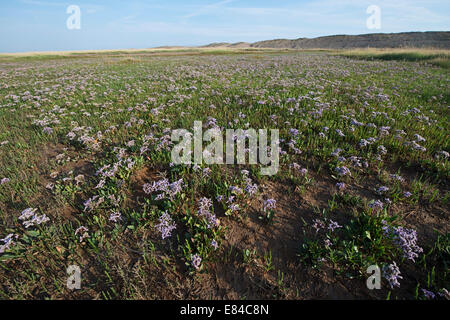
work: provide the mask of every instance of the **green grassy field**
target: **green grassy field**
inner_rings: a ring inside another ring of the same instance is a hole
[[[329,298],[398,299],[449,299],[449,120],[450,93],[447,53],[430,56],[410,53],[357,54],[313,51],[247,50],[176,50],[0,56],[0,299],[325,299]],[[202,121],[206,128],[278,129],[280,133],[280,170],[273,176],[260,175],[260,165],[173,165],[171,157],[171,132],[180,127],[191,131],[195,121]],[[382,288],[376,291],[366,288],[368,266],[378,265],[382,274]],[[67,268],[73,264],[81,268],[81,288],[73,291],[67,287]]]

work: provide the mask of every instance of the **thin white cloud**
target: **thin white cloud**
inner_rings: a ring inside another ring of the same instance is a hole
[[[30,0],[20,0],[18,1],[24,4],[34,5],[43,6],[59,6],[61,7],[69,5],[67,4],[69,3],[64,3],[58,2],[60,3],[44,1]]]
[[[48,7],[48,6],[53,7],[67,7],[73,3],[67,2],[51,2],[47,1],[31,0],[19,0],[19,2],[24,4]],[[100,5],[92,4],[83,4],[79,6],[82,7],[80,8],[88,14],[93,14],[98,12],[104,10],[104,6]]]
[[[202,6],[196,10],[188,14],[183,16],[184,19],[188,19],[196,16],[205,15],[210,13],[217,12],[218,9],[222,9],[223,6],[229,3],[235,2],[237,0],[224,0],[219,2],[207,5]]]

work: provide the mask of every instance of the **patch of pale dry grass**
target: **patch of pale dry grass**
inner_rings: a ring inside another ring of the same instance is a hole
[[[445,49],[425,48],[365,48],[363,49],[340,50],[334,52],[334,54],[352,58],[368,60],[392,60],[424,62],[436,65],[445,68],[450,68],[450,50]]]

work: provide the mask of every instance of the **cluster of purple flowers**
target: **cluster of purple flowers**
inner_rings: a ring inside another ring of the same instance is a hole
[[[359,157],[355,156],[350,156],[349,159],[351,163],[354,167],[363,167],[363,166],[367,168],[368,166],[367,160],[362,163],[360,162],[364,160],[363,159]]]
[[[410,260],[414,261],[418,257],[419,253],[423,252],[423,249],[417,245],[417,234],[415,230],[406,228],[400,226],[396,227],[392,227],[388,225],[386,221],[383,220],[383,225],[384,223],[383,230],[385,236],[391,237],[395,245],[400,248],[403,252],[404,257]]]
[[[386,265],[382,268],[383,275],[388,282],[391,288],[398,287],[400,287],[399,279],[403,279],[403,277],[399,274],[401,274],[399,269],[395,262],[395,260],[392,264]]]
[[[422,293],[423,293],[425,298],[428,299],[435,299],[436,295],[432,292],[428,290],[424,289],[422,289]]]
[[[172,218],[170,216],[166,210],[159,219],[159,224],[155,226],[160,233],[161,233],[162,239],[165,239],[171,236],[171,232],[175,229],[176,229],[176,225]]]
[[[378,200],[374,201],[372,201],[368,206],[372,209],[376,211],[380,211],[383,210],[384,205],[382,201]]]
[[[379,155],[383,155],[387,154],[387,150],[383,145],[379,145],[377,148],[378,152]]]
[[[417,142],[423,142],[427,140],[418,134],[415,134],[414,137]]]
[[[438,294],[439,296],[448,300],[450,300],[450,292],[445,288],[443,288],[439,290]]]
[[[328,231],[329,229],[332,233],[335,229],[341,228],[343,227],[336,222],[330,219],[329,222],[328,227]]]
[[[111,165],[106,165],[101,168],[98,171],[97,169],[96,175],[99,175],[104,178],[116,176],[114,175],[118,172],[120,164],[117,162],[111,167]],[[112,168],[109,170],[107,169]]]
[[[53,128],[49,127],[44,127],[42,131],[44,132],[42,133],[46,133],[49,134],[53,133]]]
[[[338,148],[334,150],[331,154],[332,156],[337,157],[338,157],[343,150],[340,148]]]
[[[274,199],[268,199],[264,201],[263,206],[264,211],[272,210],[276,208],[276,200]]]
[[[101,149],[101,144],[99,140],[95,137],[90,136],[86,134],[79,137],[78,141],[82,143],[87,147],[85,148],[91,149],[95,151],[97,151]]]
[[[201,266],[202,261],[201,257],[197,254],[195,254],[191,256],[191,262],[193,267],[197,270],[199,270]]]
[[[325,228],[325,224],[322,220],[316,219],[315,218],[313,225],[313,227],[316,231],[316,233],[320,231],[320,230]]]
[[[300,154],[303,152],[298,148],[296,146],[296,141],[292,140],[288,143],[287,144],[289,147],[294,153],[295,154]]]
[[[216,250],[217,250],[219,246],[216,240],[213,239],[211,242],[212,247]]]
[[[380,187],[375,191],[379,194],[383,194],[387,192],[388,190],[389,192],[389,188],[385,186],[382,186]]]
[[[252,180],[249,176],[249,172],[246,170],[242,170],[241,173],[243,174],[244,178],[244,182],[246,183],[245,192],[251,196],[255,195],[258,191],[258,186],[255,182],[254,184]]]
[[[438,152],[435,156],[435,158],[439,158],[448,159],[450,157],[450,153],[446,151],[442,150]]]
[[[412,142],[405,142],[404,145],[407,146],[411,147],[413,149],[418,151],[425,152],[427,149],[424,147],[420,145],[415,141],[410,141]]]
[[[230,192],[236,195],[239,195],[243,193],[243,191],[240,187],[234,186],[230,186],[229,188]]]
[[[81,226],[75,231],[75,235],[80,235],[79,237],[79,241],[81,242],[85,241],[83,240],[90,237],[88,233],[89,229],[83,226]]]
[[[119,211],[115,211],[110,214],[109,221],[112,221],[116,223],[117,222],[121,220],[122,219],[121,214]]]
[[[299,134],[299,130],[295,128],[291,128],[289,131],[290,135],[295,137],[296,136]]]
[[[335,169],[339,176],[342,176],[351,175],[351,173],[349,169],[347,167],[343,166],[344,167],[336,167],[336,169]]]
[[[202,171],[202,178],[206,178],[210,177],[210,175],[212,171],[210,168],[204,168]]]
[[[28,208],[23,211],[22,212],[18,219],[23,221],[23,225],[27,228],[47,222],[50,220],[45,214],[41,215],[36,214],[37,209],[29,208]]]
[[[390,179],[395,180],[400,182],[404,182],[405,180],[404,178],[397,174],[391,174],[389,175]]]
[[[329,218],[328,225],[327,224],[325,220],[316,219],[312,222],[314,222],[312,226],[316,231],[316,233],[323,229],[327,229],[332,232],[337,229],[340,228],[342,228],[343,227],[336,222],[330,219]]]
[[[389,126],[383,126],[379,128],[379,135],[383,137],[384,136],[386,136],[390,134],[389,132],[390,128]]]
[[[294,162],[295,163],[290,164],[290,166],[289,167],[296,171],[297,171],[303,176],[305,176],[308,172],[309,171],[305,168],[303,168],[298,164]]]
[[[0,239],[3,243],[4,244],[0,245],[0,254],[4,253],[6,250],[10,250],[12,246],[16,245],[15,244],[14,240],[18,238],[18,236],[14,234],[8,234],[4,239]]]
[[[97,195],[96,195],[91,198],[85,201],[84,204],[84,212],[89,211],[91,211],[99,207],[104,201],[104,197],[100,197]]]
[[[341,191],[345,190],[346,186],[346,184],[342,182],[338,182],[337,184],[336,182],[336,186],[339,191]]]
[[[212,206],[212,200],[208,198],[204,197],[199,200],[198,205],[198,209],[197,214],[205,219],[207,223],[207,227],[210,229],[216,227],[219,223],[218,219],[216,217],[210,210]]]
[[[156,148],[156,151],[169,150],[170,150],[170,146],[173,144],[171,140],[171,136],[169,135],[165,135],[160,138],[159,143]]]
[[[151,184],[147,183],[143,185],[143,191],[147,194],[151,194],[157,192],[161,192],[156,196],[155,200],[161,200],[167,197],[173,199],[176,195],[182,191],[183,183],[183,178],[177,181],[170,184],[168,178],[164,178],[164,179],[154,182]]]
[[[258,191],[258,186],[257,184],[253,184],[251,180],[249,180],[246,185],[245,190],[250,196],[255,195]]]

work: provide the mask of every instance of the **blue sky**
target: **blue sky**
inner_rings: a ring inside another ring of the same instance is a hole
[[[232,42],[245,41],[250,42],[278,38],[287,38],[312,37],[336,34],[357,34],[377,32],[428,31],[450,31],[450,1],[446,0],[298,0],[280,0],[276,1],[262,0],[147,0],[131,0],[127,1],[111,0],[0,0],[0,52],[47,51],[68,50],[146,48],[167,45],[201,45],[213,42]],[[81,10],[81,30],[67,30],[66,21],[70,15],[65,12],[69,5],[78,5]],[[381,30],[367,29],[366,21],[369,16],[366,12],[368,5],[378,5],[381,10]]]

